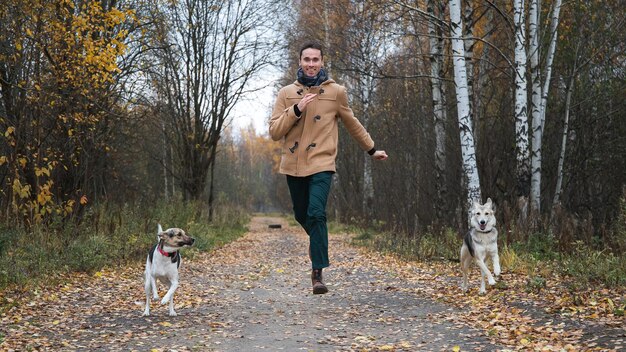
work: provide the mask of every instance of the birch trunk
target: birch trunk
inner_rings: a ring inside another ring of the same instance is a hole
[[[517,180],[517,190],[518,196],[527,197],[529,192],[530,176],[529,153],[528,112],[526,66],[527,65],[526,42],[525,15],[524,7],[525,0],[514,0],[515,49],[515,124],[516,132],[515,136],[516,140]]]
[[[323,3],[323,8],[324,28],[324,32],[325,42],[327,46],[331,45],[330,38],[330,28],[329,17],[328,0],[324,0]],[[332,70],[332,60],[326,60],[325,65],[328,71],[331,72]]]
[[[167,149],[168,145],[167,140],[167,136],[165,132],[166,128],[165,126],[165,122],[163,120],[162,124],[163,142],[162,148],[163,166],[164,189],[164,197],[165,201],[169,201],[169,196],[168,189],[169,191],[168,180],[168,170]]]
[[[371,220],[373,217],[373,206],[374,192],[372,170],[372,159],[370,155],[364,152],[363,191],[363,199],[362,206],[363,214],[365,214],[367,220]],[[368,77],[365,80],[365,86],[362,88],[363,114],[361,118],[363,124],[366,129],[369,128],[369,109],[370,105],[369,103],[370,89],[372,89],[371,83],[372,79]]]
[[[463,13],[463,23],[464,27],[463,34],[463,40],[465,52],[464,54],[466,67],[467,77],[469,112],[473,119],[474,134],[474,138],[478,140],[479,123],[478,125],[479,117],[474,109],[474,105],[473,103],[475,95],[474,80],[474,45],[475,43],[473,31],[474,27],[473,12],[474,12],[473,5],[473,0],[466,0],[462,1],[465,5]]]
[[[530,201],[531,211],[536,212],[540,212],[541,190],[541,173],[542,157],[541,152],[542,136],[541,107],[541,89],[539,61],[539,43],[538,39],[539,35],[538,26],[540,22],[539,17],[539,4],[538,0],[531,0],[529,15],[529,25],[530,47],[529,45],[532,92],[531,94],[532,136],[531,167],[531,178]]]
[[[467,182],[467,207],[474,200],[478,200],[482,201],[481,196],[479,177],[477,167],[471,115],[470,113],[467,80],[467,73],[465,63],[465,53],[463,41],[461,34],[463,28],[461,20],[461,7],[460,0],[450,0],[450,15],[451,29],[452,53],[454,68],[454,77],[456,90],[457,106],[464,174]]]
[[[483,95],[482,88],[488,86],[489,75],[488,73],[489,67],[493,65],[489,59],[491,48],[489,45],[482,45],[482,51],[480,54],[480,58],[476,64],[477,68],[476,77],[475,91],[473,95],[471,111],[475,116],[474,121],[481,121],[483,109],[482,106],[482,99]],[[489,11],[486,13],[487,19],[483,27],[486,34],[483,38],[486,41],[490,40],[491,34],[493,30],[493,11]],[[475,137],[476,141],[480,139],[480,128],[475,128],[476,132]]]
[[[570,79],[567,89],[565,107],[565,113],[563,130],[562,134],[562,138],[561,149],[559,157],[557,173],[557,182],[555,190],[555,194],[553,200],[553,208],[560,203],[560,198],[562,190],[563,170],[564,160],[566,151],[568,131],[569,129],[569,116],[571,101],[571,97],[573,89],[575,78],[575,73],[573,73]]]
[[[446,160],[445,131],[445,122],[447,119],[445,105],[445,87],[442,83],[443,71],[443,66],[442,62],[443,56],[443,39],[442,35],[433,21],[429,21],[428,26],[430,45],[431,80],[433,107],[434,126],[435,134],[435,170],[437,195],[439,200],[436,204],[441,204],[447,192],[446,185],[444,180]],[[444,10],[444,4],[436,15],[434,9],[436,5],[434,0],[428,0],[427,7],[427,11],[432,17],[441,18]]]
[[[550,36],[551,39],[546,62],[545,73],[545,80],[542,92],[540,111],[541,109],[541,126],[543,131],[545,124],[545,119],[548,95],[551,77],[552,67],[558,36],[558,31],[559,17],[561,6],[561,0],[555,0],[551,20]]]

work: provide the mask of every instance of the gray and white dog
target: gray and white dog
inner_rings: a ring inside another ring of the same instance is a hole
[[[496,221],[492,200],[489,197],[484,205],[474,201],[470,213],[470,218],[471,228],[464,238],[463,244],[460,253],[460,259],[463,276],[463,280],[461,288],[466,293],[468,289],[468,281],[469,267],[472,261],[476,262],[480,269],[481,275],[481,284],[479,294],[486,294],[485,281],[486,276],[489,284],[494,286],[496,282],[485,262],[487,256],[491,257],[493,264],[493,271],[496,276],[500,276],[500,266],[498,253]]]
[[[179,250],[183,247],[193,245],[195,239],[189,236],[181,228],[170,228],[163,232],[161,225],[158,224],[157,243],[150,251],[147,258],[145,272],[145,281],[144,285],[146,296],[146,300],[145,309],[143,315],[150,316],[150,292],[155,300],[159,300],[156,281],[157,279],[169,287],[168,291],[161,300],[162,305],[169,303],[169,316],[177,316],[174,307],[173,296],[179,284],[179,269],[182,259]]]

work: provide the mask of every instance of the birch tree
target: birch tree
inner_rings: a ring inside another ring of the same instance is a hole
[[[514,0],[515,51],[515,127],[517,168],[516,172],[517,176],[517,188],[518,196],[524,197],[528,196],[530,179],[528,121],[528,113],[526,68],[527,62],[526,43],[525,13],[524,9],[525,0]]]
[[[465,53],[462,35],[461,7],[460,0],[450,0],[450,16],[452,48],[452,53],[454,68],[454,76],[457,104],[457,111],[459,124],[462,156],[464,174],[467,184],[467,206],[474,200],[481,200],[481,194],[479,176],[476,161],[475,147],[469,101],[467,82],[467,75],[465,63]]]
[[[446,137],[445,128],[447,117],[445,95],[445,86],[442,82],[444,76],[443,53],[443,34],[440,28],[435,21],[431,20],[428,23],[429,43],[430,45],[429,50],[431,67],[431,83],[433,107],[434,128],[435,136],[435,172],[437,181],[436,185],[439,201],[443,200],[447,188],[444,179],[446,163]],[[433,0],[428,0],[427,5],[427,13],[434,18],[442,19],[445,9],[445,2],[440,2]],[[434,13],[437,6],[438,12]]]
[[[543,71],[545,72],[545,80],[542,87],[540,67],[539,64],[539,43],[540,5],[539,0],[532,0],[530,8],[529,34],[531,39],[529,48],[530,56],[532,93],[531,96],[532,104],[532,127],[533,131],[532,138],[531,169],[532,168],[530,197],[531,209],[536,212],[541,211],[541,194],[542,142],[548,93],[551,76],[552,64],[556,48],[557,36],[557,31],[561,6],[561,0],[555,0],[550,25],[550,42],[548,52],[546,58],[546,65]]]
[[[569,131],[569,120],[571,101],[572,94],[574,87],[575,78],[575,74],[576,68],[574,68],[574,71],[571,76],[566,88],[565,113],[563,124],[563,127],[561,143],[561,149],[559,156],[557,171],[557,181],[552,205],[553,208],[559,204],[562,190],[563,172],[564,163],[566,151],[568,133]]]
[[[539,32],[538,28],[540,21],[539,0],[531,0],[529,12],[529,36],[530,40],[529,44],[531,79],[531,103],[532,125],[532,144],[531,167],[531,182],[530,197],[531,209],[539,212],[540,206],[541,159],[541,152],[540,145],[542,137],[542,133],[540,119],[541,114],[540,109],[540,105],[541,89],[539,71]]]

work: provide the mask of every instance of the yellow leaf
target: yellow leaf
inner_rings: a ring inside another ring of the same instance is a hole
[[[2,165],[7,162],[7,157],[5,156],[0,156],[0,165]]]
[[[99,271],[95,273],[94,276],[97,277],[102,277],[103,275],[103,273]]]
[[[159,325],[166,327],[168,327],[172,326],[172,324],[166,321],[162,321],[164,322],[160,322]]]
[[[55,322],[54,320],[52,324],[55,325],[57,325],[61,322],[59,320],[55,320]]]
[[[530,341],[528,339],[524,338],[520,340],[520,344],[521,343],[524,345],[526,345],[530,343]]]
[[[84,194],[80,199],[80,204],[83,205],[87,204],[88,200],[86,196]]]
[[[5,137],[7,137],[13,133],[15,129],[13,126],[9,126],[11,127],[8,127],[5,133]]]
[[[455,352],[459,352],[460,350],[460,346],[456,345],[455,345],[452,350]]]
[[[393,346],[389,345],[384,345],[379,347],[379,350],[384,351],[391,351],[395,348]]]
[[[607,302],[609,306],[610,310],[614,310],[615,308],[615,306],[613,302],[610,298],[607,298]],[[0,157],[0,165],[2,165],[2,157]]]

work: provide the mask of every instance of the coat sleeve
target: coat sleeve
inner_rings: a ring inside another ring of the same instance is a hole
[[[279,91],[272,113],[269,123],[269,132],[271,137],[274,141],[278,141],[286,135],[298,119],[295,113],[293,105],[288,105],[286,97],[286,89],[284,88]]]
[[[367,151],[371,150],[374,146],[374,142],[364,127],[354,115],[353,110],[349,107],[346,87],[340,86],[337,98],[339,106],[338,113],[344,125],[351,136],[359,145],[362,150]]]

